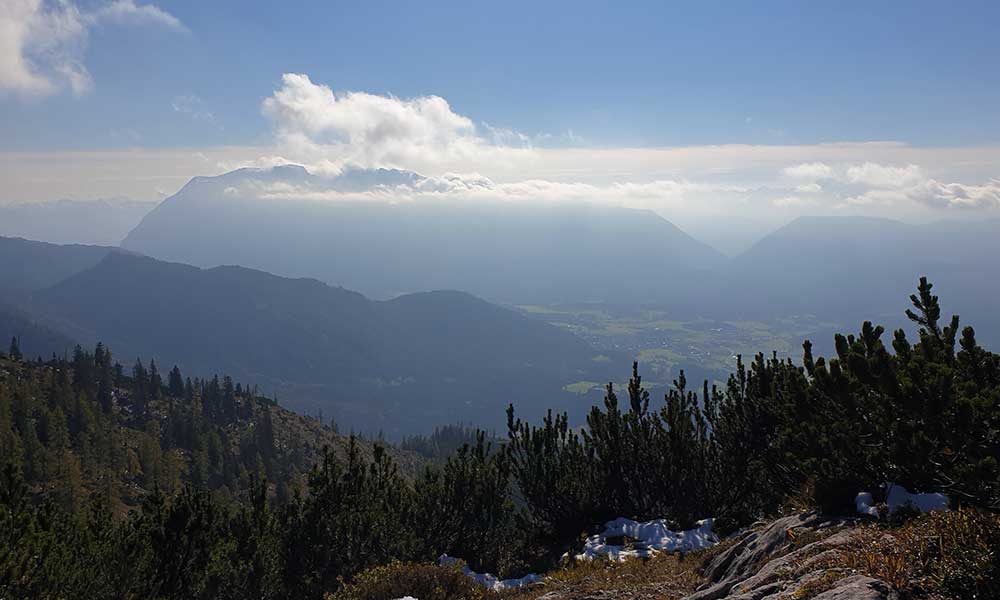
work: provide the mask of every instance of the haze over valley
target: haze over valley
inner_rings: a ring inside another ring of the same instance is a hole
[[[897,306],[919,276],[930,275],[962,314],[975,322],[981,339],[993,341],[1000,335],[1000,320],[982,299],[1000,291],[993,273],[998,249],[997,219],[971,223],[943,220],[918,226],[867,215],[797,217],[732,258],[687,234],[655,211],[579,201],[514,202],[474,198],[477,185],[489,190],[490,182],[466,183],[473,196],[461,202],[439,197],[392,203],[381,196],[456,185],[398,169],[350,169],[334,176],[315,175],[299,165],[240,169],[215,177],[197,177],[143,215],[120,241],[120,246],[54,245],[4,238],[4,292],[9,310],[52,332],[42,354],[66,352],[70,343],[104,341],[133,354],[207,373],[226,371],[280,394],[293,409],[334,416],[346,426],[398,436],[424,432],[445,420],[499,428],[503,408],[515,393],[531,406],[566,409],[579,422],[617,373],[610,366],[636,358],[648,366],[651,389],[666,389],[683,368],[694,380],[724,381],[736,355],[751,355],[761,347],[796,358],[802,339],[816,339],[817,350],[832,351],[832,333],[873,316],[892,327],[905,324]],[[267,293],[299,301],[288,306],[265,299]],[[536,383],[526,390],[504,384],[528,379]],[[113,209],[98,202],[95,216]],[[185,327],[196,319],[206,326]]]

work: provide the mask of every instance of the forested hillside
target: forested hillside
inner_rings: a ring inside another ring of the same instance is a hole
[[[956,516],[918,521],[907,531],[890,528],[911,513],[895,513],[858,538],[875,540],[843,557],[807,589],[824,590],[852,573],[863,574],[887,591],[891,585],[915,598],[988,598],[999,575],[1000,527],[988,513],[1000,509],[1000,357],[979,346],[972,327],[961,328],[958,316],[946,321],[930,284],[923,279],[906,314],[919,331],[914,341],[898,329],[887,346],[882,328],[866,321],[858,334],[836,337],[836,357],[815,357],[807,340],[801,364],[758,355],[746,365],[740,360],[725,386],[690,389],[682,374],[661,403],[649,397],[636,365],[623,396],[609,384],[603,406],[593,408],[582,432],[568,427],[565,415],[551,414],[540,423],[521,421],[510,406],[506,442],[491,446],[483,434],[411,482],[400,476],[397,464],[380,447],[367,459],[352,439],[346,458],[323,452],[302,495],[269,494],[263,483],[251,486],[244,500],[234,501],[204,492],[201,474],[178,494],[155,492],[126,520],[109,519],[98,496],[96,510],[71,512],[75,495],[60,491],[37,507],[27,500],[20,478],[40,472],[63,478],[59,490],[71,490],[75,472],[96,472],[78,422],[110,412],[155,424],[187,422],[169,417],[199,402],[155,402],[156,393],[172,398],[198,398],[211,424],[224,428],[245,418],[256,419],[252,437],[269,439],[265,401],[244,389],[202,382],[199,387],[169,375],[165,389],[150,387],[152,368],[134,367],[128,399],[121,402],[100,383],[108,378],[69,375],[71,368],[107,372],[104,350],[62,364],[26,366],[19,360],[4,361],[16,381],[7,431],[27,431],[25,447],[38,447],[30,435],[57,442],[42,453],[27,449],[2,479],[0,534],[13,541],[0,556],[0,592],[15,597],[294,598],[393,598],[423,590],[437,598],[484,597],[449,567],[401,565],[359,573],[395,561],[433,562],[442,552],[467,559],[471,568],[508,574],[555,568],[562,553],[579,551],[582,534],[595,533],[611,518],[658,519],[678,530],[712,516],[716,532],[725,534],[797,507],[843,516],[855,513],[858,492],[872,492],[871,503],[885,503],[885,482],[916,491],[945,493]],[[723,591],[696,593],[693,598],[723,597],[734,585],[717,579],[727,566],[711,567],[711,553],[704,563],[715,575],[677,557],[660,564],[684,591],[703,577]],[[234,452],[235,461],[209,462],[208,479],[224,482],[230,468],[264,475],[283,471],[262,455]],[[25,368],[70,399],[53,407],[24,391],[34,385]],[[770,535],[791,552],[823,537],[814,533],[800,543],[779,523]],[[898,541],[929,531],[951,531],[934,549]],[[747,559],[731,556],[758,537],[753,533],[720,548],[743,570]],[[170,468],[145,470],[140,456],[131,476],[169,478]],[[824,519],[806,516],[788,521],[817,524]],[[940,569],[930,550],[950,566]]]
[[[579,399],[561,388],[579,380],[606,380],[613,375],[609,362],[593,361],[597,353],[590,344],[570,332],[458,291],[425,292],[379,301],[311,279],[291,279],[237,266],[203,269],[103,248],[57,246],[16,239],[0,239],[12,258],[0,274],[0,336],[22,335],[29,355],[61,355],[78,343],[91,347],[100,339],[126,356],[141,356],[180,366],[187,374],[204,378],[218,371],[286,398],[291,408],[313,415],[320,411],[368,434],[382,430],[393,439],[425,431],[443,423],[462,421],[502,427],[502,408],[514,393],[522,396],[526,405],[573,408]],[[587,407],[575,411],[581,418]]]
[[[381,428],[395,435],[424,431],[438,424],[461,420],[482,422],[483,410],[499,415],[512,394],[523,394],[526,399],[559,401],[562,385],[581,379],[610,377],[609,365],[592,361],[595,353],[588,343],[570,333],[460,292],[441,291],[403,296],[387,301],[372,301],[357,293],[309,279],[290,279],[239,267],[199,268],[116,252],[94,267],[33,295],[32,308],[78,340],[102,340],[130,355],[154,356],[204,376],[206,368],[230,373],[235,377],[281,392],[292,407],[314,415],[319,409],[345,423],[370,432]],[[565,393],[561,406],[576,398]]]
[[[203,379],[185,378],[177,367],[161,372],[154,361],[123,366],[102,343],[92,353],[78,347],[71,357],[39,362],[24,355],[19,338],[13,339],[7,355],[0,355],[0,453],[25,479],[33,498],[51,498],[63,509],[77,514],[94,501],[116,514],[139,506],[154,489],[173,496],[188,484],[211,492],[218,498],[239,498],[256,477],[272,481],[268,494],[285,501],[304,487],[306,474],[328,446],[342,457],[346,455],[347,439],[338,435],[335,425],[286,411],[270,399],[226,376]],[[401,463],[412,473],[415,462],[403,456]],[[361,443],[359,451],[370,456],[370,444]]]

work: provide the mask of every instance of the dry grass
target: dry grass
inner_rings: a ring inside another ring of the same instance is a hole
[[[698,552],[686,554],[660,554],[648,559],[632,559],[621,562],[611,562],[606,560],[578,561],[560,570],[549,573],[544,586],[526,589],[506,594],[505,598],[524,600],[537,598],[549,592],[563,598],[624,598],[643,599],[648,598],[665,599],[680,598],[692,592],[704,580],[700,573],[709,552]]]
[[[962,509],[956,511],[936,512],[920,516],[892,530],[873,525],[859,529],[852,544],[844,554],[839,565],[885,581],[899,591],[903,598],[971,598],[990,600],[1000,598],[1000,516],[976,510]]]
[[[423,600],[496,600],[500,596],[476,584],[456,567],[446,567],[428,564],[402,563],[398,562],[384,566],[372,568],[358,575],[351,584],[346,585],[334,594],[327,596],[327,600],[392,600],[409,596]]]
[[[823,573],[821,576],[806,583],[797,589],[791,597],[795,600],[808,600],[820,594],[833,588],[839,580],[850,575],[850,573],[842,570],[830,570]]]

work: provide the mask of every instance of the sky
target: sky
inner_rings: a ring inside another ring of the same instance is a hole
[[[601,201],[649,209],[702,236],[731,236],[734,223],[756,233],[802,214],[867,214],[920,222],[940,218],[982,219],[1000,215],[1000,41],[998,2],[443,2],[318,2],[79,0],[0,0],[0,203],[120,197],[154,201],[172,194],[192,176],[217,174],[239,166],[296,163],[330,176],[350,167],[395,167],[462,182],[488,182],[486,197],[527,201]],[[466,184],[447,189],[458,199],[470,198]],[[420,191],[401,190],[399,201],[419,199]],[[711,231],[723,221],[730,224],[722,234]]]

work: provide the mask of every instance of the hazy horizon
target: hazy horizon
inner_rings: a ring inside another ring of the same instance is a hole
[[[495,200],[596,202],[653,210],[692,235],[732,255],[800,215],[864,215],[924,224],[941,218],[977,221],[1000,213],[1000,121],[996,110],[1000,84],[986,76],[1000,56],[1000,43],[983,28],[1000,14],[992,3],[978,4],[976,11],[950,11],[932,3],[826,6],[777,3],[765,16],[747,7],[638,4],[626,12],[584,3],[571,12],[552,6],[504,6],[475,12],[452,2],[419,9],[409,6],[325,7],[309,3],[275,14],[262,5],[242,5],[238,16],[193,2],[137,3],[133,0],[62,2],[7,0],[0,24],[8,41],[0,50],[0,205],[113,198],[155,203],[177,192],[191,177],[221,174],[243,166],[301,164],[317,174],[335,174],[346,168],[399,168],[456,183],[433,194],[456,201]],[[560,23],[575,34],[560,39],[520,18],[526,10],[537,23]],[[378,200],[410,202],[421,190],[378,190]],[[363,23],[379,18],[384,30],[365,37]],[[502,30],[519,44],[497,52]],[[282,24],[299,28],[295,37],[280,33]],[[714,36],[698,35],[700,24],[713,28]],[[942,18],[953,25],[927,33]],[[210,68],[202,60],[206,54],[220,57]],[[272,24],[278,34],[260,39]]]

